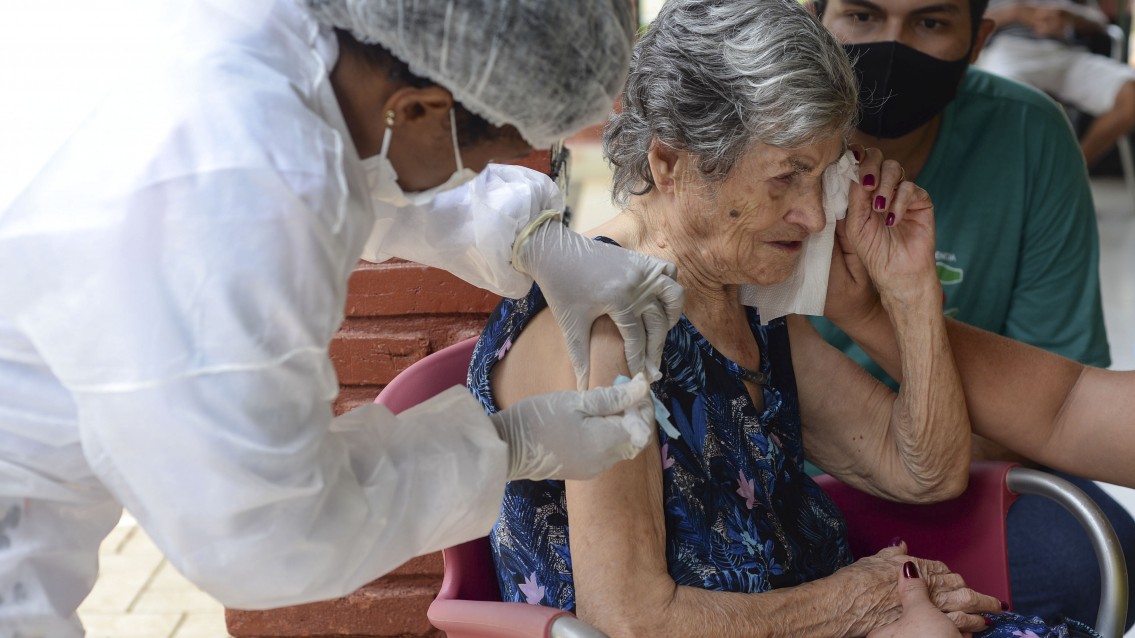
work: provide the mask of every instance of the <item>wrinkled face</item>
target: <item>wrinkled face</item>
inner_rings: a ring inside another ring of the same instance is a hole
[[[825,227],[826,219],[822,204],[822,173],[831,164],[838,160],[844,147],[843,138],[834,135],[816,144],[793,149],[783,149],[762,144],[755,145],[735,165],[723,181],[708,182],[698,177],[686,179],[677,187],[683,227],[670,234],[676,248],[693,258],[693,267],[722,284],[775,284],[786,280],[792,273],[801,255],[804,240]]]
[[[972,37],[972,25],[968,0],[828,0],[823,17],[823,23],[839,42],[850,44],[896,41],[938,59],[951,61],[961,59],[969,50]]]

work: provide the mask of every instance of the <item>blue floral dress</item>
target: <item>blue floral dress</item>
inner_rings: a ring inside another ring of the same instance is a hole
[[[755,312],[750,311],[750,324],[761,351],[760,371],[748,371],[719,353],[684,316],[668,334],[662,364],[663,378],[651,387],[670,414],[670,423],[680,435],[675,439],[659,428],[667,537],[667,557],[671,576],[680,585],[734,592],[762,592],[826,576],[851,562],[844,520],[832,501],[804,471],[799,409],[785,321],[778,320],[762,328]],[[514,481],[507,486],[500,518],[490,537],[503,599],[575,610],[575,597],[568,541],[570,530],[562,481]],[[469,386],[490,414],[498,410],[489,382],[494,365],[503,357],[531,318],[547,305],[536,285],[526,298],[503,301],[492,315],[474,351],[469,376]],[[764,379],[764,410],[758,411],[743,382],[745,376]]]
[[[667,560],[670,574],[677,584],[719,591],[758,593],[821,578],[852,562],[844,519],[830,498],[805,472],[797,390],[790,355],[788,328],[783,318],[761,327],[757,313],[749,308],[749,324],[760,349],[760,370],[747,370],[718,352],[684,316],[667,335],[662,362],[662,379],[651,386],[656,398],[669,412],[668,424],[658,429],[663,475]],[[576,604],[569,547],[570,529],[563,481],[513,481],[506,488],[500,516],[490,538],[502,600],[550,606],[575,612]],[[476,346],[469,369],[468,386],[489,414],[499,411],[489,382],[494,367],[506,354],[531,319],[547,305],[538,285],[524,298],[503,300],[492,314]],[[1048,627],[1041,620],[1008,613],[993,617],[984,638],[1056,638],[1097,635],[1083,625]],[[758,411],[743,382],[746,378],[762,383],[764,409]]]

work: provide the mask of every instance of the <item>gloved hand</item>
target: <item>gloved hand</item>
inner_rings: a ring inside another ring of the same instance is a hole
[[[489,417],[509,448],[509,480],[532,480],[559,479],[582,480],[593,478],[619,461],[634,458],[648,443],[653,426],[653,411],[648,384],[641,373],[628,383],[578,392],[564,391],[533,396]]]
[[[678,320],[682,312],[684,292],[675,280],[677,267],[667,262],[584,237],[570,230],[554,219],[544,223],[528,236],[515,251],[514,268],[529,275],[539,284],[551,310],[564,333],[569,356],[576,374],[578,389],[586,389],[589,372],[589,352],[592,323],[600,316],[609,315],[617,326],[624,341],[626,358],[631,372],[645,371],[652,381],[660,378],[659,366],[667,332]]]

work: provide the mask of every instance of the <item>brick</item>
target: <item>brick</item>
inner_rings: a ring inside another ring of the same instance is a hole
[[[351,410],[361,405],[373,402],[385,385],[364,385],[362,386],[348,386],[342,387],[339,395],[333,404],[334,415],[339,415]]]
[[[368,637],[440,637],[445,635],[430,625],[426,616],[426,610],[437,593],[439,582],[432,578],[404,578],[388,577],[364,587],[346,597],[323,602],[265,611],[226,610],[227,631],[235,638],[284,638],[345,636]]]
[[[405,261],[392,261],[379,264],[361,263],[352,274],[349,284],[345,313],[349,316],[355,317],[374,316],[372,317],[475,312],[487,313],[495,307],[500,297],[475,287],[444,271]]]
[[[509,162],[512,164],[525,167],[546,174],[550,172],[551,155],[550,150],[546,149],[534,151],[529,155],[515,162]]]
[[[499,302],[499,297],[480,290],[443,271],[398,259],[378,264],[361,263],[351,277],[345,311],[347,318],[332,342],[329,352],[342,386],[334,405],[336,415],[372,400],[400,372],[428,354],[480,333],[487,317]],[[265,611],[225,610],[228,630],[235,638],[379,638],[432,638],[445,636],[429,624],[425,612],[439,589],[444,568],[439,552],[410,560],[391,573],[340,599]],[[529,158],[534,169],[547,170],[547,151]]]
[[[331,343],[330,355],[342,385],[383,385],[389,383],[396,374],[429,353],[429,339],[420,335],[382,336],[369,332],[341,331]]]

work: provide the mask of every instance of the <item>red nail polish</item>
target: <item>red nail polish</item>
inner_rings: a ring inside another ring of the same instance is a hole
[[[907,561],[903,566],[903,573],[905,578],[919,578],[919,573],[917,568],[913,561]]]
[[[1000,603],[1002,611],[1006,612],[1009,611],[1009,604],[1005,601],[1001,600]]]
[[[893,226],[895,222],[895,214],[889,212],[885,220],[885,225],[889,227]]]
[[[876,210],[884,210],[886,207],[886,198],[880,195],[875,198],[874,202],[874,206]]]
[[[863,179],[863,186],[870,187],[875,185],[875,179],[874,175],[868,174]]]
[[[987,617],[983,617],[983,619],[987,627],[992,626],[993,622],[992,619],[991,619]]]

